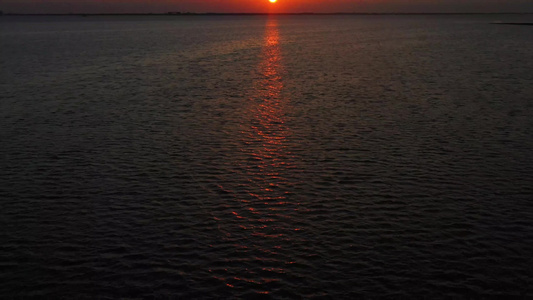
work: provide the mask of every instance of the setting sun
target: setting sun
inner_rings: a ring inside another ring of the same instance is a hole
[[[268,0],[272,3],[278,2],[277,1],[277,0]]]

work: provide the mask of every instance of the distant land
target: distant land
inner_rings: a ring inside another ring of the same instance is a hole
[[[514,15],[533,15],[533,13],[527,12],[523,13],[515,12],[506,12],[496,13],[492,12],[488,13],[471,13],[467,12],[447,13],[395,13],[364,13],[348,12],[326,13],[301,12],[299,13],[206,13],[184,12],[151,13],[56,13],[37,14],[29,13],[2,13],[0,10],[0,15],[9,16],[85,16],[160,16],[236,16],[234,15],[244,16],[279,15],[499,15],[503,14]]]
[[[501,25],[520,25],[529,26],[533,26],[533,23],[516,22],[495,22],[490,24]]]

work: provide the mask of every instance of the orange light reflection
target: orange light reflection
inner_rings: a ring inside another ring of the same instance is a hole
[[[239,276],[227,276],[225,284],[229,287],[240,287],[250,283],[261,285],[278,280],[267,275],[257,278],[257,272],[279,274],[286,273],[281,266],[290,264],[283,252],[286,244],[290,242],[295,231],[299,230],[291,221],[296,204],[289,201],[290,189],[295,183],[290,178],[295,166],[288,145],[291,132],[286,123],[288,100],[283,94],[284,82],[280,36],[277,17],[270,17],[267,21],[261,61],[255,75],[259,78],[254,85],[253,93],[249,98],[248,106],[243,113],[243,121],[241,125],[242,146],[240,150],[244,158],[238,166],[247,180],[238,184],[238,190],[245,192],[235,198],[242,204],[231,209],[231,217],[239,230],[232,233],[241,237],[234,245],[236,252],[252,255],[252,260],[261,262],[262,269],[254,270],[250,269],[236,271]],[[250,258],[243,258],[243,262],[248,262]],[[260,293],[269,294],[268,289]],[[234,263],[239,260],[232,259]]]

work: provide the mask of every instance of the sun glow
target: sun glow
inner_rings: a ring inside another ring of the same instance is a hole
[[[276,1],[278,0],[269,0],[269,2],[274,3],[278,2]]]

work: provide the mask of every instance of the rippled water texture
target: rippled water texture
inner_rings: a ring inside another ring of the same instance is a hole
[[[294,298],[415,297],[438,298],[500,295],[533,296],[533,50],[533,32],[530,27],[489,25],[490,21],[521,21],[528,16],[314,16],[256,17],[2,17],[0,23],[0,138],[0,294],[7,297],[92,298],[220,298],[237,297]]]

